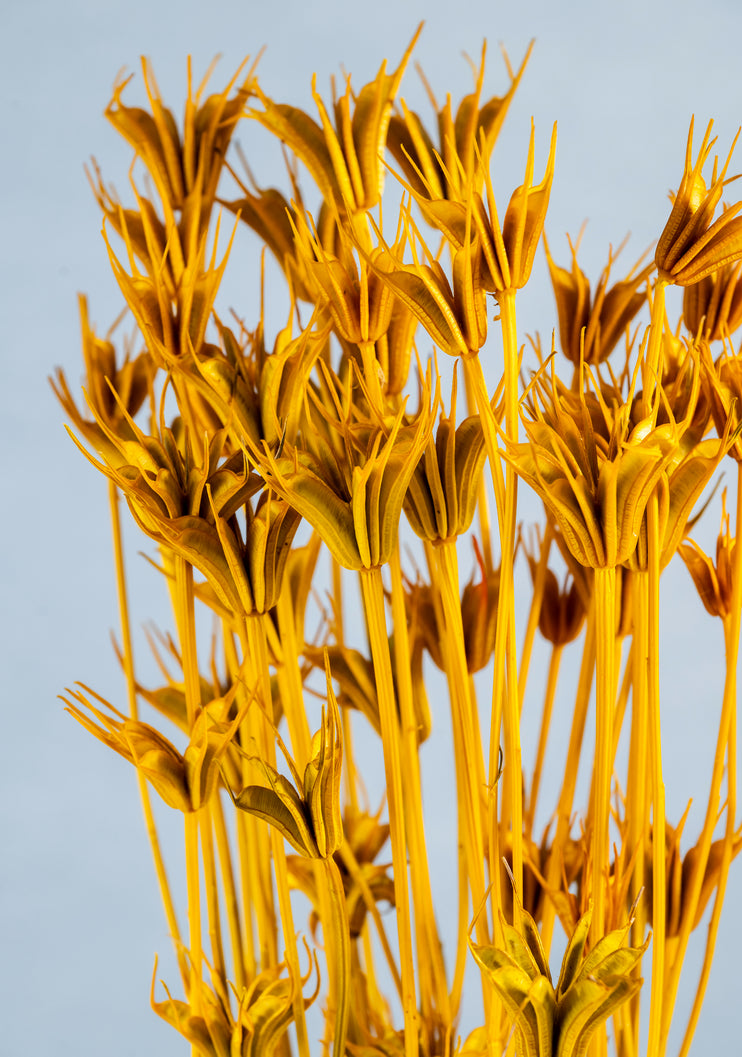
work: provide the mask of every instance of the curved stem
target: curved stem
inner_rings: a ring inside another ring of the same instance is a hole
[[[122,641],[122,659],[127,688],[129,712],[132,719],[138,719],[136,683],[126,580],[124,552],[119,507],[119,495],[115,484],[109,480],[108,489],[110,510]],[[174,944],[179,968],[184,987],[188,981],[189,969],[184,955],[180,929],[174,904],[151,805],[147,780],[137,767],[137,780],[147,833],[154,862],[155,870],[170,934]]]

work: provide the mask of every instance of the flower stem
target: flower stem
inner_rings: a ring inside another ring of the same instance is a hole
[[[138,711],[133,649],[130,624],[123,544],[119,507],[119,495],[115,484],[109,480],[108,488],[114,552],[122,641],[122,659],[127,688],[129,712],[132,719],[138,719]],[[154,862],[156,874],[170,934],[174,944],[179,968],[184,985],[188,981],[189,969],[184,956],[180,930],[151,805],[148,784],[140,769],[136,768],[137,780],[147,833]]]
[[[195,607],[192,566],[181,556],[176,554],[174,559],[175,567],[175,608],[181,648],[188,730],[192,731],[201,703],[195,628]],[[201,895],[199,870],[198,811],[185,813],[185,843],[191,973],[189,999],[194,1017],[201,1014],[202,955]]]
[[[592,796],[592,839],[591,852],[594,911],[591,931],[594,943],[604,936],[606,924],[606,894],[609,872],[609,845],[610,795],[612,772],[613,713],[615,704],[615,567],[596,568],[594,575],[596,626],[596,735],[594,773]]]
[[[737,790],[737,731],[736,718],[737,696],[737,675],[742,604],[742,463],[737,463],[737,498],[734,545],[732,557],[732,596],[730,612],[724,619],[726,666],[723,701],[707,811],[700,840],[696,866],[690,887],[688,910],[681,929],[681,957],[676,961],[677,973],[682,965],[682,954],[695,919],[714,829],[716,825],[725,757],[727,765],[727,794],[724,844],[711,920],[709,926],[701,973],[679,1057],[687,1057],[697,1025],[710,973],[733,848],[735,833]],[[673,997],[678,983],[673,973]]]
[[[379,706],[392,850],[396,914],[397,918],[402,983],[406,1057],[418,1057],[418,1042],[419,1022],[415,986],[415,975],[412,946],[407,869],[407,855],[403,806],[401,759],[399,745],[399,728],[384,608],[384,592],[380,568],[361,569],[360,580],[374,667]]]

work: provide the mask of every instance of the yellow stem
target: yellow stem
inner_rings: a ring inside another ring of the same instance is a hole
[[[300,1057],[309,1057],[309,1045],[303,997],[300,985],[301,973],[292,912],[284,840],[274,826],[270,826],[269,831],[274,875],[283,935],[285,957],[291,977],[294,982],[293,999],[294,1020]],[[268,655],[264,622],[266,618],[262,613],[245,618],[242,638],[243,652],[250,660],[250,668],[258,686],[260,704],[267,721],[261,722],[258,741],[262,758],[275,768],[276,764],[275,742],[273,732],[273,708]]]
[[[632,689],[632,709],[626,804],[626,842],[630,852],[635,855],[630,892],[632,904],[645,886],[645,860],[648,834],[649,804],[647,746],[647,726],[648,720],[647,679],[649,639],[648,616],[648,589],[646,583],[647,572],[636,572],[633,596]],[[632,944],[639,947],[644,940],[647,916],[645,899],[639,899],[632,931]],[[634,1046],[638,1047],[640,992],[632,999]]]
[[[501,563],[495,646],[488,766],[488,818],[490,879],[494,881],[492,888],[493,924],[497,930],[502,902],[499,881],[500,869],[499,850],[503,842],[497,834],[497,777],[500,761],[500,732],[503,716],[503,690],[507,681],[505,736],[505,765],[508,775],[513,854],[513,873],[518,894],[522,894],[522,794],[517,681],[517,662],[515,654],[514,605],[512,586],[512,562],[514,539],[514,506],[511,511],[507,503],[501,461],[497,443],[497,423],[490,403],[479,355],[464,358],[464,366],[476,395],[494,488],[501,539]],[[503,831],[508,827],[508,813],[504,807],[500,821]],[[513,901],[514,913],[517,914],[518,901]]]
[[[500,587],[496,637],[495,679],[501,684],[506,669],[506,693],[504,705],[504,790],[509,800],[513,854],[513,875],[517,894],[523,898],[523,783],[520,732],[520,711],[518,691],[513,578],[518,479],[513,467],[508,463],[506,470],[504,514],[500,522],[501,552]],[[518,350],[515,305],[515,289],[498,294],[501,322],[504,360],[506,433],[509,444],[517,443],[519,428],[518,405],[519,401]],[[490,758],[490,783],[494,780],[497,764]],[[513,899],[514,921],[518,915],[518,901]]]
[[[133,720],[138,718],[137,696],[133,649],[130,624],[123,543],[119,510],[119,497],[117,487],[109,481],[109,498],[122,642],[122,656],[130,715]],[[185,987],[189,976],[189,968],[183,952],[183,945],[178,921],[152,809],[147,780],[137,767],[136,773],[146,830],[150,845],[159,887],[170,934],[174,944],[182,981]]]
[[[331,926],[324,942],[328,951],[332,950],[332,971],[335,995],[335,1020],[333,1054],[337,1057],[344,1054],[349,1015],[351,994],[351,949],[348,920],[342,878],[333,857],[324,860],[329,894]]]
[[[176,621],[179,633],[185,692],[188,729],[192,731],[201,702],[195,624],[195,606],[192,566],[181,556],[176,554],[174,559],[175,567],[175,579]],[[202,953],[200,871],[199,866],[198,811],[185,813],[185,843],[191,973],[189,996],[193,1015],[201,1015]]]
[[[659,667],[659,603],[660,557],[658,500],[656,492],[650,500],[647,510],[648,566],[648,687],[649,753],[651,775],[652,801],[653,922],[652,963],[648,1052],[653,1057],[660,1057],[662,1050],[661,1040],[664,992],[667,884],[666,877],[666,839],[665,792],[662,771]]]
[[[191,967],[188,995],[192,1015],[197,1016],[201,1013],[202,948],[201,927],[201,900],[199,870],[198,837],[198,821],[197,812],[185,812],[184,817],[184,830],[188,903],[189,939],[189,948]]]
[[[198,811],[205,887],[209,938],[212,955],[211,962],[211,979],[222,1000],[229,1004],[229,994],[221,928],[221,920],[216,868],[214,857],[211,811],[211,804],[206,804]]]
[[[739,654],[740,627],[742,616],[742,464],[737,464],[737,499],[734,546],[732,561],[732,596],[730,612],[724,621],[726,664],[724,692],[707,813],[699,844],[699,851],[696,869],[691,881],[687,917],[681,929],[681,952],[687,943],[687,935],[692,927],[716,821],[726,752],[727,766],[727,790],[725,839],[714,904],[710,921],[701,973],[679,1057],[687,1057],[698,1022],[711,968],[735,834],[737,790],[737,729],[736,718],[737,696],[737,673]],[[673,972],[673,1000],[677,983]]]
[[[361,569],[360,580],[373,660],[379,705],[393,863],[396,916],[397,920],[402,983],[406,1057],[418,1057],[419,1020],[415,988],[415,976],[412,946],[407,869],[407,855],[403,806],[401,763],[399,741],[399,728],[384,608],[384,592],[380,568]]]
[[[367,910],[374,922],[387,965],[400,1001],[402,1001],[402,984],[398,969],[387,937],[382,918],[373,894],[353,853],[350,844],[346,841],[338,851],[340,857],[352,880],[358,887]],[[366,959],[373,959],[372,951]]]
[[[561,875],[561,855],[569,837],[571,816],[593,678],[595,670],[596,628],[595,600],[593,593],[593,602],[588,612],[583,652],[567,753],[564,769],[564,777],[556,811],[557,824],[546,874],[547,890],[558,889]],[[548,956],[552,939],[555,917],[555,909],[552,900],[547,899],[544,906],[541,935],[545,950]]]
[[[489,510],[489,500],[485,476],[481,475],[478,487],[477,514],[479,523],[483,560],[487,572],[492,571],[494,567],[493,562],[491,532],[491,522]],[[471,370],[464,369],[464,380],[468,415],[472,416],[478,413],[478,406],[476,393]]]
[[[436,923],[427,855],[422,796],[422,783],[418,752],[418,734],[414,708],[410,659],[411,655],[398,543],[394,549],[389,563],[392,589],[392,616],[394,631],[394,658],[401,725],[401,748],[404,771],[407,779],[403,787],[405,802],[405,822],[410,852],[409,857],[410,878],[420,979],[421,1011],[424,1019],[427,1010],[430,1020],[432,1013],[431,1000],[447,1024],[450,1020],[448,990],[440,940]]]
[[[521,651],[521,659],[518,674],[519,709],[521,716],[523,706],[533,644],[538,626],[542,604],[548,559],[553,538],[553,531],[551,523],[547,521],[544,532],[544,537],[541,543],[539,559],[533,586],[533,591],[526,628]]]
[[[441,594],[443,625],[440,629],[451,702],[455,765],[461,779],[461,790],[464,800],[464,829],[467,869],[472,895],[472,905],[475,910],[481,906],[485,892],[483,833],[481,802],[485,781],[482,747],[476,740],[477,726],[474,721],[460,601],[458,565],[455,540],[446,540],[431,549],[434,565],[431,572]],[[477,919],[476,932],[479,943],[490,943],[486,913],[482,912]]]
[[[257,872],[258,866],[255,850],[260,837],[264,837],[264,827],[258,828],[258,820],[253,816],[241,811],[236,811],[236,821],[237,843],[240,881],[242,897],[244,937],[243,952],[246,977],[251,980],[256,975],[258,967],[254,914],[257,914],[260,932],[269,916],[261,914],[262,893]],[[240,666],[230,625],[223,622],[223,639],[226,664],[229,677],[233,682],[239,678]],[[239,707],[245,702],[245,691],[240,681],[236,697]],[[261,949],[261,961],[265,968],[268,964],[263,954],[266,945],[259,941]],[[242,761],[243,776],[247,775],[248,762]],[[243,732],[248,729],[248,722],[243,722]]]
[[[525,821],[525,827],[527,835],[532,836],[533,826],[550,726],[563,648],[561,645],[554,645],[551,652],[539,737],[528,809]]]
[[[615,567],[594,569],[596,620],[596,737],[592,797],[592,818],[591,871],[594,902],[594,913],[591,930],[593,943],[604,936],[606,925],[606,890],[608,882],[610,850],[609,839],[613,717],[615,702],[614,642],[615,634]]]
[[[226,913],[231,943],[234,980],[238,995],[247,984],[246,968],[238,899],[236,890],[229,838],[225,822],[222,802],[218,792],[212,800],[211,809],[223,888]]]

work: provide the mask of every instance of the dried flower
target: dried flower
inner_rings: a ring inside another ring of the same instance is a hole
[[[637,271],[639,262],[631,269],[626,278],[608,287],[611,269],[621,249],[614,255],[611,248],[608,261],[600,276],[592,300],[589,282],[577,263],[578,238],[576,245],[569,240],[572,257],[571,272],[556,265],[550,254],[545,236],[544,243],[558,314],[561,350],[576,367],[582,359],[587,364],[599,364],[609,355],[645,301],[645,295],[640,289],[654,268],[653,263]]]
[[[692,162],[693,125],[691,121],[688,137],[684,172],[677,193],[671,196],[672,210],[657,245],[655,259],[661,280],[683,286],[692,285],[711,273],[742,257],[742,219],[737,216],[742,206],[742,202],[724,210],[721,216],[713,223],[713,216],[725,187],[732,180],[725,177],[739,132],[720,172],[717,171],[718,159],[714,160],[711,182],[708,188],[701,173],[716,139],[709,141],[713,122],[709,122],[696,161]]]

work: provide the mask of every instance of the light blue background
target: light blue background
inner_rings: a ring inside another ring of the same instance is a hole
[[[185,56],[191,52],[196,81],[217,51],[225,56],[212,83],[218,87],[245,55],[268,45],[260,67],[262,86],[275,98],[310,108],[309,83],[315,70],[322,93],[343,64],[358,87],[374,76],[384,56],[395,66],[419,20],[428,20],[415,54],[439,98],[450,90],[455,102],[472,84],[462,50],[477,58],[485,35],[490,45],[485,95],[507,86],[496,44],[502,40],[516,65],[533,36],[537,45],[495,154],[495,185],[502,200],[521,179],[531,114],[535,119],[541,173],[552,121],[559,120],[557,165],[547,230],[556,259],[566,263],[564,232],[576,234],[583,219],[590,219],[580,260],[593,279],[604,262],[608,244],[633,231],[626,267],[658,236],[667,215],[667,192],[680,177],[689,117],[695,111],[699,130],[714,116],[722,154],[742,119],[739,61],[742,8],[731,0],[608,4],[583,0],[510,4],[459,1],[451,4],[380,0],[364,6],[347,3],[260,3],[168,4],[159,0],[106,3],[5,0],[0,39],[0,76],[2,80],[0,196],[3,385],[0,389],[3,470],[2,577],[3,766],[0,770],[0,929],[0,1056],[121,1057],[187,1053],[186,1043],[149,1011],[148,994],[155,950],[168,977],[168,944],[131,768],[91,740],[63,711],[56,694],[79,678],[120,703],[123,685],[108,636],[118,624],[105,484],[72,447],[45,379],[56,364],[64,366],[74,392],[81,373],[76,293],[89,292],[92,318],[102,333],[118,313],[121,302],[99,233],[99,215],[81,166],[93,152],[123,195],[131,153],[101,116],[117,70],[124,65],[138,74],[130,99],[142,90],[137,57],[150,55],[165,99],[179,114],[185,92]],[[703,806],[712,749],[722,679],[721,628],[701,611],[684,570],[673,565],[665,581],[663,714],[668,816],[676,822],[694,791]],[[693,1053],[737,1053],[742,877],[738,863],[732,871],[715,966]],[[136,623],[168,619],[158,579],[136,555],[140,541],[130,533],[129,565]],[[547,340],[556,318],[542,262],[520,304],[521,333],[539,328]],[[254,266],[230,280],[226,298],[254,323],[257,307]],[[250,156],[260,184],[285,186],[274,152]],[[432,781],[428,801],[438,820],[431,845],[454,824]],[[426,115],[416,75],[410,67],[401,93]],[[702,537],[710,545],[718,525],[718,502],[705,520]],[[559,781],[558,760],[552,760],[549,780]],[[678,1004],[689,1009],[688,987]],[[696,833],[700,808],[688,825]],[[239,138],[257,143],[252,129]]]

